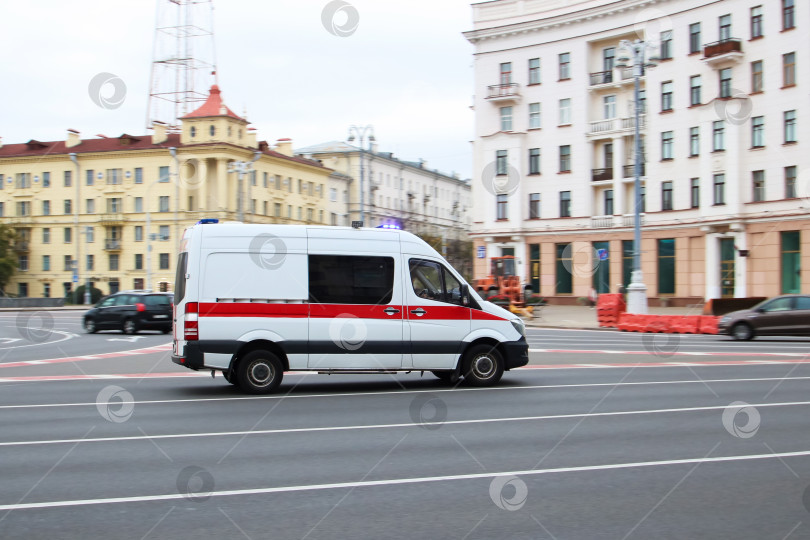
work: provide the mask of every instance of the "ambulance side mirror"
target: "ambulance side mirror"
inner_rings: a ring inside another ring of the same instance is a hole
[[[465,308],[470,306],[470,298],[468,285],[464,284],[461,288],[461,298],[462,304]]]

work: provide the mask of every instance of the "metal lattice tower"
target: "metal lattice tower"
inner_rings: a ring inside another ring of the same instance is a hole
[[[179,128],[178,119],[196,108],[198,103],[206,100],[210,86],[216,83],[216,62],[213,25],[213,0],[157,0],[156,19],[150,81],[150,91],[147,109],[147,129],[156,120],[166,123],[173,131]]]

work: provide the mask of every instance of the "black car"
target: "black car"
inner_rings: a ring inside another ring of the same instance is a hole
[[[141,330],[158,330],[168,334],[172,328],[172,307],[173,295],[169,293],[156,293],[144,291],[124,291],[106,297],[99,301],[95,306],[85,313],[83,322],[85,330],[89,333],[94,333],[100,330],[114,329],[121,330],[127,334],[134,334]]]

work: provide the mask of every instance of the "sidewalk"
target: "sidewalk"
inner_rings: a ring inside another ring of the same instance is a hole
[[[545,328],[561,328],[603,330],[617,330],[613,328],[600,328],[597,322],[596,309],[577,305],[573,306],[567,305],[549,305],[534,309],[536,316],[532,319],[524,319],[528,327]],[[691,307],[652,307],[648,309],[648,314],[673,315],[701,315],[701,308]]]

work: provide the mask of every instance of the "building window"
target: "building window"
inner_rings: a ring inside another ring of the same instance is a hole
[[[24,282],[20,282],[22,283],[18,283],[18,291],[17,296],[23,298],[28,298],[28,283]],[[26,260],[25,264],[27,269],[27,256],[22,256],[21,259],[20,264],[22,264],[22,259],[25,258]]]
[[[49,244],[50,242],[50,228],[43,228],[42,231],[42,243],[45,244]]]
[[[713,188],[714,186],[714,205],[725,205],[725,175],[721,173],[722,174],[715,174]]]
[[[135,237],[135,241],[138,242],[143,241],[143,226],[137,225],[134,229]]]
[[[784,168],[785,188],[785,198],[797,198],[796,190],[796,186],[797,166],[789,166]]]
[[[606,189],[604,192],[604,215],[608,216],[612,216],[614,213],[614,191],[611,189]]]
[[[122,184],[123,180],[123,173],[122,169],[118,168],[112,169],[106,169],[106,184],[111,185],[118,185]]]
[[[68,215],[73,213],[72,212],[72,200],[68,199],[64,200],[64,214]]]
[[[169,196],[160,196],[159,199],[159,212],[168,212],[169,210]]]
[[[698,156],[700,152],[700,142],[699,127],[691,127],[690,130],[690,157]]]
[[[541,107],[540,103],[530,103],[529,106],[529,129],[535,129],[541,127]]]
[[[43,216],[47,216],[50,215],[51,211],[50,206],[50,202],[49,200],[46,200],[42,201],[42,212]]]
[[[71,187],[72,185],[72,171],[64,171],[63,179],[64,181],[64,187]]]
[[[86,257],[86,269],[89,270],[94,270],[94,255],[90,254],[89,253]]]
[[[795,109],[790,111],[784,111],[784,143],[793,143],[797,142],[796,131],[796,113]]]
[[[603,82],[612,82],[612,71],[615,66],[615,47],[611,47],[603,49],[603,70],[606,76]]]
[[[690,38],[689,39],[689,50],[690,54],[697,53],[701,51],[701,23],[700,22],[696,23],[690,24],[689,29]]]
[[[143,268],[143,254],[135,254],[135,258],[134,267],[135,270],[142,270]]]
[[[675,294],[675,239],[658,239],[658,294]]]
[[[639,192],[640,201],[639,208],[639,212],[643,213],[646,212],[646,188],[645,186],[641,186]]]
[[[107,213],[119,213],[123,211],[122,204],[122,199],[118,197],[113,197],[115,198],[110,198],[106,199]]]
[[[756,61],[751,63],[751,67],[752,81],[751,85],[752,87],[752,93],[761,92],[763,91],[763,61]]]
[[[725,129],[724,122],[722,121],[713,121],[713,151],[725,151],[725,146],[724,134]]]
[[[108,271],[119,271],[119,254],[108,254]]]
[[[159,169],[159,183],[168,183],[170,180],[169,166],[160,166]]]
[[[159,240],[164,241],[168,240],[170,238],[169,231],[169,226],[167,225],[160,225],[159,228]]]
[[[134,200],[134,212],[143,212],[143,197],[135,197]]]
[[[782,20],[783,30],[787,30],[791,29],[795,27],[794,10],[794,0],[782,0]]]
[[[529,195],[529,219],[538,219],[541,217],[540,212],[540,203],[541,199],[539,193],[533,193]]]
[[[667,211],[673,209],[673,181],[666,181],[662,183],[662,211]]]
[[[94,183],[94,170],[90,169],[89,168],[86,172],[86,185],[90,186],[95,184]]]
[[[690,181],[690,208],[699,208],[700,204],[700,191],[699,178],[692,178]]]
[[[498,194],[496,197],[496,216],[497,220],[508,220],[508,195],[504,194]]]
[[[21,271],[28,271],[29,267],[28,259],[28,255],[18,255],[18,270]],[[26,296],[28,295],[24,295],[22,296]]]
[[[85,204],[86,202],[86,213],[89,214],[94,214],[95,212],[95,199],[86,199]]]
[[[497,150],[496,153],[496,175],[508,175],[508,155],[507,150]]]
[[[50,172],[43,172],[42,175],[42,184],[43,188],[49,188],[50,186]]]
[[[604,119],[611,119],[616,118],[616,95],[608,95],[603,97],[603,109]]]
[[[727,14],[719,17],[719,41],[723,42],[728,41],[731,37],[731,15]]]
[[[19,217],[31,216],[31,201],[17,201],[16,208],[16,215]]]
[[[674,136],[672,131],[662,132],[661,139],[661,160],[669,160],[673,159]]]
[[[791,52],[783,55],[783,86],[786,87],[795,85],[795,74],[796,70],[795,63],[795,52]]]
[[[765,173],[763,169],[758,171],[753,171],[752,176],[752,186],[753,190],[752,199],[755,202],[760,202],[765,200]]]
[[[571,172],[571,149],[570,145],[564,145],[559,147],[559,172]]]
[[[690,106],[701,105],[701,75],[697,75],[690,78]]]
[[[571,294],[573,290],[572,275],[570,270],[572,267],[572,257],[571,259],[572,250],[570,244],[565,243],[563,244],[555,244],[556,257],[555,272],[556,283],[555,294]]]
[[[753,7],[752,7],[750,11],[751,15],[751,39],[759,38],[763,36],[763,18],[762,5]]]
[[[797,294],[801,292],[801,268],[800,231],[784,231],[780,233],[781,239],[781,288],[782,294]]]
[[[143,182],[143,169],[140,167],[138,167],[134,169],[134,180],[135,184],[142,184]]]
[[[566,98],[559,100],[559,125],[571,125],[571,98]]]
[[[559,203],[560,217],[571,217],[571,191],[561,191],[559,195]]]
[[[169,258],[169,253],[160,253],[159,256],[159,269],[162,270],[169,270],[170,268],[169,264],[170,256]]]
[[[51,269],[50,259],[50,255],[43,255],[42,260],[42,270],[45,271],[50,271]]]
[[[506,63],[500,63],[500,85],[508,85],[512,83],[512,70],[511,61]]]
[[[529,150],[529,174],[540,174],[540,148],[533,148]]]
[[[72,241],[72,228],[68,227],[67,227],[63,229],[63,235],[64,243],[71,243]]]
[[[511,106],[507,107],[500,107],[500,131],[512,131],[512,107]]]
[[[540,84],[541,80],[540,59],[538,58],[534,58],[529,60],[529,85]]]
[[[71,255],[65,255],[63,259],[64,268],[62,269],[65,271],[70,271],[73,269],[73,265]]]
[[[16,188],[31,188],[31,173],[17,173],[16,178]]]
[[[731,98],[732,68],[726,68],[719,71],[719,92],[721,98]]]
[[[660,33],[660,58],[663,60],[672,58],[673,47],[672,43],[673,35],[672,31],[665,31]]]
[[[668,81],[661,84],[661,112],[670,111],[673,109],[673,85],[672,81]]]
[[[559,80],[566,80],[570,78],[570,53],[563,53],[559,55]]]
[[[88,227],[84,227],[84,232],[86,239],[87,243],[93,243],[94,241],[94,227],[90,226],[86,226]]]

